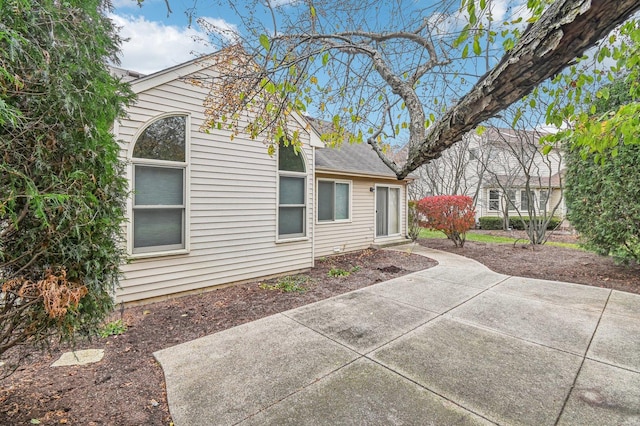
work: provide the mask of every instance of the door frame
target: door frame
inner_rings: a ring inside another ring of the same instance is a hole
[[[382,184],[375,184],[374,211],[374,224],[373,231],[375,240],[395,237],[402,235],[402,211],[403,213],[402,205],[403,195],[402,191],[404,187],[402,185]],[[379,188],[387,188],[387,193],[386,202],[387,210],[391,211],[388,209],[391,189],[398,189],[398,203],[397,212],[398,232],[389,233],[389,228],[391,220],[391,214],[387,215],[387,235],[378,235],[378,192]]]

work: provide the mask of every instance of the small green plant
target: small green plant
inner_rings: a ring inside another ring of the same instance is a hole
[[[351,272],[341,268],[333,268],[328,272],[328,276],[333,277],[344,277],[348,276],[352,273]]]
[[[340,268],[333,268],[328,272],[328,276],[333,277],[344,277],[348,276],[352,273],[359,272],[361,269],[361,267],[356,265],[357,266],[354,266],[349,270],[344,269]]]
[[[101,338],[105,338],[111,336],[120,335],[125,333],[127,329],[126,324],[121,320],[117,320],[108,323],[103,326],[98,332]]]
[[[279,279],[273,284],[263,283],[258,286],[262,289],[269,290],[278,290],[284,292],[303,292],[307,290],[305,286],[310,280],[309,276],[301,275],[295,275],[291,276],[286,276]]]

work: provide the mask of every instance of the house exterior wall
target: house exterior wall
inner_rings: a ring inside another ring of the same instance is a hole
[[[131,262],[121,267],[124,275],[116,295],[117,302],[126,302],[156,297],[313,267],[314,197],[314,183],[313,152],[308,131],[302,128],[306,169],[306,237],[292,241],[277,241],[278,181],[277,158],[268,156],[266,146],[241,134],[231,141],[226,130],[212,130],[209,134],[199,131],[204,120],[203,101],[208,93],[206,89],[175,79],[139,92],[136,104],[129,108],[127,119],[123,119],[115,128],[117,138],[121,140],[123,157],[130,160],[135,138],[146,125],[161,114],[174,113],[185,113],[189,115],[186,186],[188,227],[187,232],[187,253],[162,256],[137,257],[133,254]],[[127,177],[131,183],[133,170],[130,166]],[[131,235],[131,221],[126,232]],[[131,216],[131,201],[128,210]]]
[[[314,242],[314,249],[316,258],[357,250],[365,249],[375,244],[398,241],[405,241],[407,233],[407,213],[406,209],[407,191],[405,183],[392,179],[378,179],[362,177],[357,177],[318,172],[316,176],[316,181],[325,179],[343,182],[347,181],[351,182],[351,216],[349,221],[323,222],[317,222],[317,211],[314,212],[315,233]],[[375,211],[376,195],[369,188],[376,188],[376,184],[393,187],[400,187],[401,204],[400,219],[401,223],[400,234],[376,239],[375,232]]]

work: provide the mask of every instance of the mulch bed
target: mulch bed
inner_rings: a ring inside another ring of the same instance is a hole
[[[534,278],[570,282],[636,293],[640,293],[640,264],[624,265],[616,264],[612,258],[603,257],[591,252],[549,245],[533,246],[526,242],[524,232],[486,231],[491,234],[516,238],[523,238],[515,244],[511,243],[504,244],[484,243],[467,241],[463,248],[456,248],[451,241],[444,239],[419,240],[420,244],[432,248],[446,251],[474,259],[498,273]],[[578,237],[573,234],[553,233],[548,241],[578,243]]]

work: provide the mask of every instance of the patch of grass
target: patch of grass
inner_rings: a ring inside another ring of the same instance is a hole
[[[446,239],[446,235],[443,233],[439,231],[432,230],[424,228],[422,228],[419,234],[419,238],[428,239]]]
[[[305,275],[293,275],[291,276],[286,276],[279,279],[273,284],[263,283],[258,286],[262,289],[271,290],[278,290],[284,292],[303,292],[308,289],[304,286],[312,279]]]
[[[578,244],[573,243],[559,242],[547,242],[546,245],[553,246],[561,247],[579,250],[585,251],[585,249]]]
[[[491,243],[512,243],[516,241],[516,239],[508,237],[490,235],[488,234],[483,234],[470,232],[466,234],[466,240],[469,241]]]
[[[466,240],[468,241],[490,243],[513,243],[517,241],[526,243],[529,240],[517,240],[514,238],[500,236],[496,236],[483,233],[476,233],[471,231],[466,234]],[[443,232],[426,229],[422,229],[419,238],[430,239],[447,239]],[[573,243],[555,242],[547,242],[545,245],[561,247],[581,250],[581,247],[577,244]]]
[[[513,238],[499,236],[495,236],[487,234],[475,233],[472,231],[466,233],[466,240],[469,241],[491,243],[512,243],[517,241]],[[442,232],[433,230],[426,229],[422,229],[420,233],[420,238],[431,239],[447,239],[446,235]]]
[[[103,338],[124,334],[126,332],[127,328],[126,324],[121,320],[118,320],[107,323],[98,331],[99,336]]]

